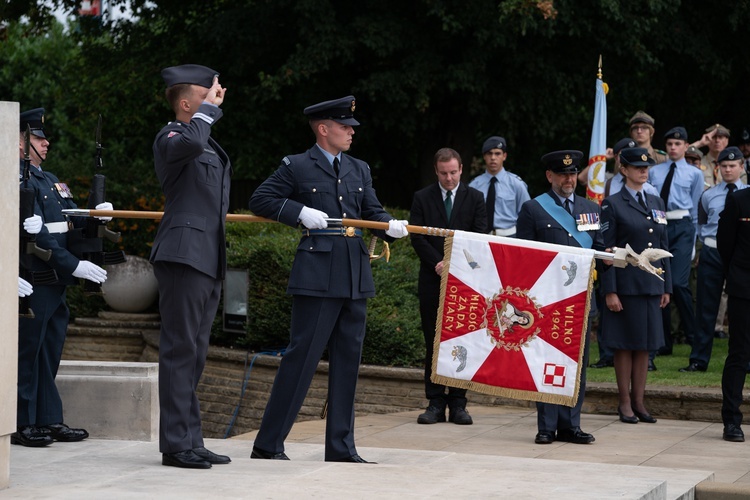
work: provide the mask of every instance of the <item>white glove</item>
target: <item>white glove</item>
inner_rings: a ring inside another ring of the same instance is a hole
[[[20,276],[18,279],[18,297],[25,297],[31,295],[33,292],[33,288],[31,284],[22,278]]]
[[[43,222],[41,217],[37,215],[33,215],[33,216],[26,218],[23,223],[23,227],[26,232],[30,234],[36,234],[40,232],[43,226]]]
[[[108,202],[104,202],[97,205],[95,207],[96,210],[113,210],[113,206],[112,203]],[[112,217],[95,217],[98,219],[102,221],[107,222],[112,220]]]
[[[396,238],[400,238],[404,237],[408,235],[408,231],[406,227],[408,224],[408,220],[399,220],[393,219],[389,221],[389,229],[385,231],[387,235]]]
[[[107,278],[107,271],[89,261],[81,260],[76,268],[73,272],[74,277],[82,278],[97,283],[104,283]]]
[[[327,218],[330,217],[326,213],[319,210],[307,207],[303,207],[299,215],[299,219],[306,228],[311,229],[324,229],[328,227]]]

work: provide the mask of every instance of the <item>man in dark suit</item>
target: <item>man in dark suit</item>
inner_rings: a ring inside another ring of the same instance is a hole
[[[159,355],[160,446],[163,465],[205,469],[215,464],[230,463],[229,457],[212,453],[204,447],[199,404],[196,389],[205,365],[211,327],[217,309],[226,268],[225,217],[228,210],[231,166],[228,156],[210,136],[212,126],[224,115],[219,107],[223,102],[226,90],[218,83],[218,73],[204,66],[190,64],[163,69],[162,76],[167,86],[166,97],[177,117],[157,134],[153,147],[155,170],[166,199],[164,213],[152,248],[151,257],[159,288],[159,308],[161,316]]]
[[[524,203],[518,218],[517,238],[563,245],[603,250],[603,239],[599,226],[600,208],[598,204],[575,195],[579,165],[583,155],[580,151],[570,150],[550,152],[542,157],[546,170],[546,176],[552,187],[550,191]],[[574,408],[554,404],[537,403],[538,417],[538,432],[535,439],[536,444],[549,444],[556,440],[581,444],[593,443],[595,439],[591,434],[583,432],[580,427],[580,415],[585,392],[586,370],[588,363],[588,339],[584,337],[584,356],[581,372],[578,402]],[[595,315],[595,301],[591,301],[590,316]]]
[[[743,189],[727,195],[724,209],[720,215],[717,232],[717,247],[725,271],[728,299],[729,337],[728,354],[725,362],[722,379],[722,388],[723,398],[721,414],[724,425],[723,440],[735,442],[744,442],[744,435],[741,426],[743,416],[740,407],[742,403],[742,393],[750,356],[750,189]]]
[[[432,363],[441,278],[444,265],[444,238],[411,233],[411,242],[421,261],[418,288],[422,326],[426,346],[425,369],[425,391],[429,404],[425,412],[418,417],[418,424],[431,424],[446,421],[445,408],[449,407],[449,421],[457,424],[466,425],[474,423],[466,410],[466,389],[448,387],[437,384],[431,383]],[[439,181],[415,193],[410,216],[413,225],[439,227],[485,233],[487,222],[484,195],[479,191],[461,183],[462,165],[460,156],[454,149],[442,148],[434,156],[434,168]]]
[[[287,292],[293,296],[290,341],[281,362],[252,452],[251,458],[289,460],[284,451],[284,442],[302,405],[323,351],[328,348],[329,362],[328,410],[325,444],[325,461],[368,463],[358,455],[354,442],[354,399],[365,331],[367,298],[376,295],[369,260],[369,252],[361,237],[361,231],[330,219],[349,218],[388,222],[389,230],[375,232],[390,241],[407,235],[406,222],[393,219],[382,207],[373,188],[369,166],[364,162],[343,153],[351,147],[354,128],[359,123],[353,116],[355,101],[353,95],[307,107],[304,112],[316,137],[316,144],[305,153],[283,157],[280,167],[252,194],[249,208],[256,214],[295,227],[302,223],[302,234],[289,279]]]

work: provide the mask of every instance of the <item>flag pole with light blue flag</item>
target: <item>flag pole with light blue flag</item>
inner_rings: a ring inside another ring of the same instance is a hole
[[[602,59],[600,54],[596,84],[596,91],[594,117],[591,139],[588,165],[587,188],[587,198],[600,204],[603,199],[606,179],[606,134],[607,116],[606,95],[608,91],[608,85],[602,81]]]

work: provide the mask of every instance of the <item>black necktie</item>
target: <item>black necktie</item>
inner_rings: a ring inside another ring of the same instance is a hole
[[[728,190],[728,194],[730,194],[734,192],[736,190],[737,186],[734,184],[727,184],[726,189]]]
[[[333,161],[333,168],[335,173],[338,178],[339,175],[339,160],[336,156]]]
[[[452,193],[449,189],[446,193],[445,204],[445,208],[447,216],[447,219],[450,220],[451,213],[452,209]]]
[[[646,205],[645,201],[641,193],[642,192],[637,192],[637,201],[641,206],[643,209],[647,211],[648,209]]]
[[[487,228],[488,232],[492,231],[496,228],[494,226],[495,204],[496,194],[495,185],[497,181],[497,177],[491,176],[486,201],[487,220],[488,226]]]
[[[668,200],[672,182],[676,168],[676,163],[671,163],[670,170],[665,179],[665,181],[660,192],[660,196],[663,200],[665,204],[665,208],[669,209],[668,208]]]
[[[569,214],[573,215],[572,202],[571,203],[570,199],[566,199],[565,202],[565,209]]]

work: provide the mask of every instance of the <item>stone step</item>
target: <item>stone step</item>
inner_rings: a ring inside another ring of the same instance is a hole
[[[75,319],[71,326],[86,327],[93,328],[114,329],[123,328],[128,329],[151,330],[160,330],[160,321],[151,321],[139,319],[129,319],[125,318],[121,319],[83,318],[80,317]]]

